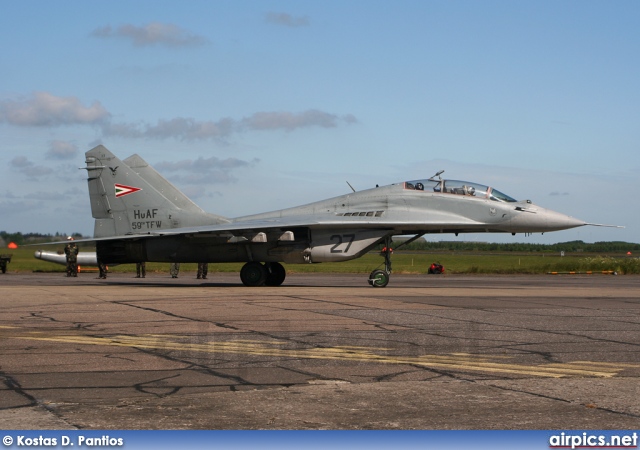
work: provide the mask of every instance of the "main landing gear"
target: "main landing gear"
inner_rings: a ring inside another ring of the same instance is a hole
[[[245,264],[240,271],[240,276],[241,280],[245,286],[279,286],[284,282],[286,275],[286,270],[280,263],[276,262],[261,263],[253,261]]]

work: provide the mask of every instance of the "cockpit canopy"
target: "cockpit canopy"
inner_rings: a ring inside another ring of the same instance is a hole
[[[472,196],[480,198],[487,198],[494,201],[503,202],[518,202],[515,199],[493,188],[475,183],[456,180],[439,180],[427,179],[423,180],[408,181],[404,183],[404,188],[408,190],[415,190],[448,194],[463,195]]]

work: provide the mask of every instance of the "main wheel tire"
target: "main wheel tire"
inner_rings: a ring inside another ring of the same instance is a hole
[[[280,286],[284,281],[286,277],[286,271],[284,267],[280,263],[276,262],[272,262],[270,263],[266,263],[265,266],[267,274],[265,282],[265,285],[270,286]]]
[[[252,286],[250,287],[260,286],[264,285],[267,278],[267,271],[264,265],[258,262],[248,262],[243,266],[241,270],[240,275],[241,280],[245,286]]]
[[[383,270],[379,269],[372,271],[369,277],[369,284],[374,287],[386,287],[389,282],[390,278],[390,274]]]

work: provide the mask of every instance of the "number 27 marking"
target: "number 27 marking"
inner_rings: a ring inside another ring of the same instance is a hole
[[[348,234],[340,235],[336,234],[331,236],[329,240],[334,241],[338,240],[336,244],[332,246],[330,252],[333,253],[346,253],[349,251],[350,247],[355,239],[355,234]],[[344,251],[336,248],[343,244],[344,240],[348,240]]]

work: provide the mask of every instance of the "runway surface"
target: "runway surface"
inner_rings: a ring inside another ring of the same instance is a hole
[[[90,272],[71,279],[59,274],[8,274],[0,275],[0,429],[592,429],[638,429],[640,423],[640,276],[522,276],[394,275],[387,289],[370,288],[364,275],[289,275],[283,287],[242,287],[237,274],[212,274],[208,280],[196,280],[193,273],[183,273],[177,280],[159,273],[140,280],[121,273],[102,281]]]

